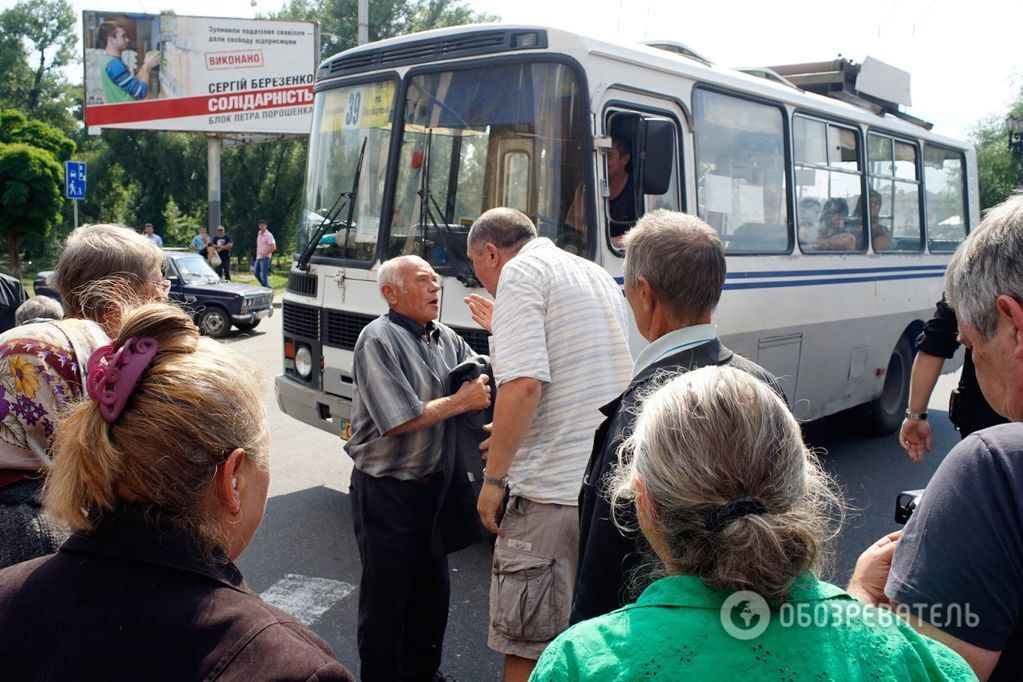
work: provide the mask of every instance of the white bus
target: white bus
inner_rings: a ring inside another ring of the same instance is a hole
[[[725,344],[779,376],[797,416],[807,421],[862,405],[868,429],[881,434],[898,428],[905,407],[914,340],[941,295],[945,262],[979,216],[975,155],[970,145],[931,133],[929,125],[900,113],[894,101],[864,92],[870,64],[830,63],[745,72],[719,67],[677,45],[622,45],[541,27],[486,25],[444,29],[363,45],[324,61],[318,69],[299,246],[283,302],[284,372],[275,380],[280,408],[299,420],[345,436],[350,426],[352,352],[361,328],[386,309],[375,284],[378,264],[399,254],[420,254],[434,265],[442,280],[441,319],[486,353],[487,335],[473,323],[462,299],[469,292],[482,292],[464,251],[468,227],[481,212],[498,205],[518,208],[533,218],[542,236],[603,266],[620,281],[623,255],[614,236],[630,226],[609,218],[608,152],[615,136],[626,146],[635,214],[661,207],[698,214],[718,230],[728,250],[728,277],[715,320]],[[898,82],[898,71],[880,68],[885,88]],[[850,235],[843,244],[825,239],[830,230]],[[646,342],[632,329],[634,354]]]

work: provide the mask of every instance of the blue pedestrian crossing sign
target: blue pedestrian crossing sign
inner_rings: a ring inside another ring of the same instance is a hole
[[[86,162],[67,161],[64,163],[65,169],[65,197],[69,199],[85,199],[86,193]]]

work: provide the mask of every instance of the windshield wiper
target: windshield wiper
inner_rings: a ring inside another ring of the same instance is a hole
[[[429,219],[446,252],[454,256],[456,262],[453,266],[456,278],[467,287],[475,288],[482,286],[475,274],[465,249],[459,248],[452,237],[452,228],[446,221],[439,223],[435,215],[445,216],[430,189],[430,161],[432,145],[432,130],[428,130],[426,137],[420,187],[417,193],[420,199],[419,224],[421,238],[421,257],[429,262],[429,258],[426,252],[427,242],[426,220]]]
[[[345,207],[348,207],[347,221],[345,229],[344,257],[348,255],[348,241],[354,210],[354,200],[357,193],[368,137],[363,139],[353,181],[352,189],[347,192],[340,192],[330,209],[326,213],[297,261],[297,267],[302,270],[308,270],[308,263],[320,240],[328,228],[337,225],[337,218]]]

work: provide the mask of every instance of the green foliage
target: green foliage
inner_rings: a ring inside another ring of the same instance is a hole
[[[32,117],[54,125],[66,133],[74,131],[76,124],[70,112],[73,106],[73,93],[68,88],[61,69],[78,60],[75,12],[68,0],[23,0],[0,14],[0,64],[5,82],[0,87],[0,107],[16,106],[28,112]]]
[[[491,15],[475,12],[461,0],[375,0],[368,4],[368,34],[371,42],[409,33],[448,26],[497,20]],[[319,6],[310,0],[293,0],[273,18],[295,20],[310,20],[319,22],[321,33],[321,60],[345,50],[357,46],[358,27],[357,0],[324,0]]]
[[[976,148],[980,194],[980,204],[983,211],[1002,202],[1019,186],[1023,172],[1023,158],[1014,158],[1008,146],[1009,137],[1004,117],[986,119],[978,123],[970,136]],[[1023,88],[1008,113],[1023,118]]]
[[[282,253],[286,253],[294,241],[302,195],[306,157],[305,140],[288,140],[247,145],[226,149],[222,159],[222,174],[233,179],[229,185],[225,182],[222,192],[224,222],[233,238],[237,255],[254,254],[257,220],[266,219]]]
[[[22,143],[0,145],[0,236],[4,241],[11,259],[15,276],[20,276],[19,242],[26,235],[46,235],[59,215],[62,202],[60,189],[63,177],[62,169],[53,156],[44,150]]]
[[[41,121],[27,119],[23,113],[13,109],[0,110],[0,144],[24,143],[48,151],[59,163],[70,159],[76,148],[74,141],[69,138],[60,130]]]
[[[173,197],[169,197],[162,213],[163,223],[162,237],[165,246],[188,246],[192,238],[197,232],[197,225],[189,215],[183,215]]]

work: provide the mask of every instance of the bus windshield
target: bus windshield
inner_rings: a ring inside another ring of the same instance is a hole
[[[419,254],[437,268],[458,274],[470,272],[464,250],[468,228],[481,213],[493,207],[507,206],[521,210],[533,219],[541,234],[579,253],[589,253],[587,226],[570,227],[564,221],[573,197],[585,186],[592,154],[585,147],[586,102],[575,74],[565,65],[550,63],[514,63],[471,69],[420,73],[410,77],[405,91],[404,120],[387,243],[387,258],[402,254]]]
[[[396,85],[394,81],[381,81],[336,88],[318,94],[315,104],[310,145],[304,209],[301,214],[298,235],[298,252],[302,252],[322,224],[314,256],[331,258],[343,258],[370,261],[375,257],[391,132]]]

